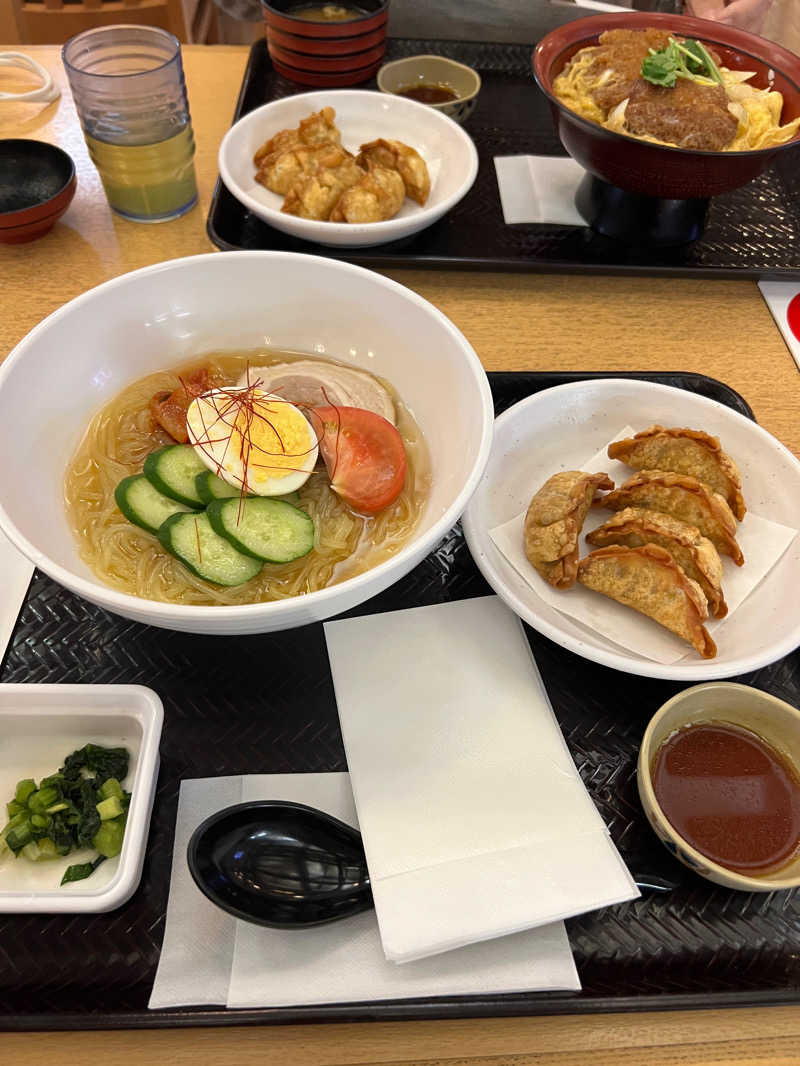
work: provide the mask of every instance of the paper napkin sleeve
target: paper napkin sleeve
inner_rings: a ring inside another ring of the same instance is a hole
[[[636,896],[636,890],[580,780],[555,719],[518,618],[496,596],[326,623],[325,631],[354,796],[365,846],[384,951],[394,962],[417,959]],[[585,863],[576,857],[591,841],[592,853]]]

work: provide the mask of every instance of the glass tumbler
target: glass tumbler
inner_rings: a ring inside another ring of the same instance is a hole
[[[193,158],[195,150],[179,42],[171,33],[158,28],[133,25],[114,25],[85,31],[70,39],[62,48],[62,58],[92,161],[99,172],[110,207],[122,217],[141,222],[161,222],[181,216],[197,202],[197,189]]]

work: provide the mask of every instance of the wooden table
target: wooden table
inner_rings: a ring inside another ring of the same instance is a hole
[[[678,370],[702,372],[724,380],[747,397],[759,421],[800,456],[800,376],[753,282],[613,278],[413,271],[394,271],[391,275],[436,304],[465,332],[489,370]],[[148,1066],[166,1062],[177,1066],[201,1058],[214,1066],[351,1066],[381,1062],[411,1066],[494,1066],[650,1064],[800,1064],[800,1006],[779,1008],[573,1017],[144,1032],[0,1035],[0,1062],[15,1066],[74,1061],[86,1057],[118,1066]],[[66,96],[52,105],[0,104],[0,137],[26,136],[60,143],[76,160],[79,186],[74,202],[54,232],[36,243],[14,247],[0,245],[0,359],[42,317],[88,288],[117,275],[154,262],[212,250],[204,226],[216,178],[216,149],[230,122],[247,55],[244,47],[185,47],[185,65],[196,139],[200,203],[188,216],[163,226],[146,226],[120,220],[109,211],[95,170],[89,161],[65,81],[57,47],[28,48],[56,77]],[[2,74],[2,89],[26,85],[25,75]]]

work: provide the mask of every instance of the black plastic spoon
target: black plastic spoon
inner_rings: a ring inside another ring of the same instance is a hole
[[[297,929],[329,923],[369,909],[374,905],[360,832],[319,809],[286,801],[255,801],[231,806],[209,817],[195,829],[188,846],[187,861],[194,881],[207,898],[225,911],[241,919],[273,928]],[[641,892],[666,892],[678,886],[660,877],[633,875]]]
[[[285,929],[311,927],[354,915],[374,906],[360,832],[326,813],[305,805],[282,801],[256,801],[232,806],[209,817],[194,832],[188,846],[188,865],[196,884],[209,900],[236,917],[262,925]]]

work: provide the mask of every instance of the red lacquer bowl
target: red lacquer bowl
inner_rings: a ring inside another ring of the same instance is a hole
[[[48,232],[67,209],[74,195],[77,183],[74,164],[69,155],[54,145],[31,139],[0,139],[0,243],[21,243],[34,240]]]
[[[274,67],[280,74],[300,84],[327,87],[344,87],[362,83],[374,75],[384,57],[389,0],[357,0],[355,5],[364,13],[345,21],[309,21],[292,15],[299,5],[298,0],[262,0],[262,9],[265,21],[267,45]],[[348,6],[349,0],[342,0],[342,6]]]
[[[602,31],[614,29],[662,28],[680,36],[696,38],[713,47],[726,67],[757,72],[750,84],[760,88],[775,88],[783,94],[784,104],[781,122],[786,123],[800,115],[800,57],[769,41],[749,33],[708,20],[662,13],[627,12],[586,17],[569,23],[549,33],[534,50],[533,65],[536,81],[550,103],[559,136],[568,153],[586,170],[618,188],[647,196],[671,199],[705,199],[740,187],[759,175],[778,154],[795,152],[800,166],[800,133],[784,145],[752,151],[706,152],[656,145],[607,130],[569,110],[552,93],[552,82],[579,49],[595,44]]]

